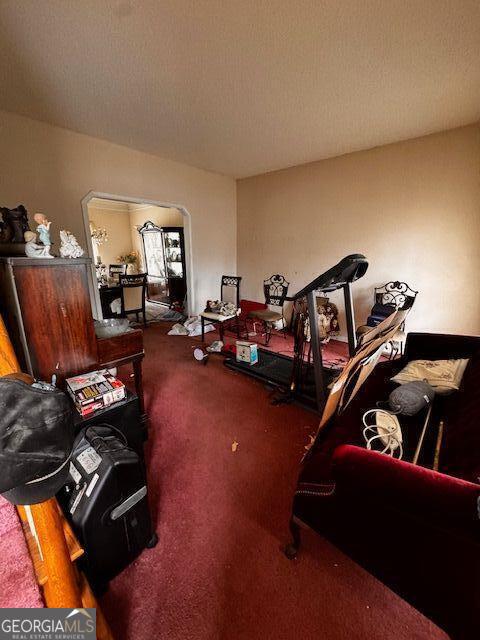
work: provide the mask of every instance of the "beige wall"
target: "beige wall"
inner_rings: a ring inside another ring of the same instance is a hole
[[[152,206],[136,208],[134,205],[130,207],[130,216],[129,214],[130,223],[132,247],[140,255],[141,266],[142,270],[144,269],[143,260],[143,248],[140,234],[137,229],[142,226],[145,222],[150,221],[159,226],[171,226],[184,227],[184,216],[178,209]]]
[[[118,256],[131,252],[134,248],[132,242],[130,219],[128,208],[124,212],[118,211],[108,211],[102,208],[98,208],[92,205],[88,205],[89,218],[95,227],[106,229],[108,236],[108,241],[98,246],[98,251],[103,263],[107,265],[118,263]]]
[[[358,322],[365,318],[372,303],[372,288],[392,279],[404,280],[420,291],[406,329],[453,332],[480,333],[480,129],[475,125],[242,180],[237,183],[238,274],[242,276],[242,296],[262,300],[262,279],[276,272],[284,273],[292,284],[293,293],[349,253],[364,253],[371,262],[365,277],[354,285],[355,304]]]
[[[421,292],[409,321],[409,329],[455,332],[480,333],[480,306],[479,285],[480,263],[480,129],[475,125],[238,181],[237,198],[235,180],[18,116],[0,111],[0,137],[4,151],[0,157],[0,203],[6,207],[24,203],[31,215],[42,210],[52,221],[52,235],[58,246],[58,232],[62,227],[70,230],[85,244],[81,199],[92,191],[156,200],[185,207],[191,215],[191,237],[196,311],[218,288],[219,276],[225,272],[242,274],[242,296],[262,300],[261,280],[275,272],[286,273],[294,291],[348,253],[363,252],[371,262],[366,276],[355,285],[355,301],[358,321],[365,317],[371,304],[372,287],[393,278],[405,280]],[[237,241],[236,205],[238,218],[238,246]]]
[[[234,179],[163,159],[104,141],[12,114],[0,111],[0,137],[2,149],[0,156],[0,204],[11,207],[23,202],[31,216],[37,211],[44,212],[52,221],[52,237],[58,243],[59,229],[66,228],[73,232],[85,247],[85,237],[80,200],[91,191],[159,201],[185,207],[191,215],[191,240],[195,310],[199,310],[218,288],[220,277],[224,272],[234,272],[236,268],[236,188]]]

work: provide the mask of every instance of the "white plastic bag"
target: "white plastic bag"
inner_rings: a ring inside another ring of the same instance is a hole
[[[194,316],[189,318],[185,321],[183,325],[178,323],[174,324],[171,329],[168,333],[168,335],[187,335],[193,337],[201,335],[201,321],[198,316]],[[210,332],[215,330],[215,327],[211,324],[205,324],[205,333]]]
[[[181,325],[183,324],[175,323],[170,330],[167,335],[189,335],[189,331],[185,326]]]
[[[188,329],[188,336],[193,337],[201,335],[201,321],[198,315],[190,318],[184,323],[184,327]],[[204,328],[205,333],[210,332],[215,330],[215,327],[211,324],[206,323]]]
[[[121,299],[119,298],[115,298],[110,304],[110,308],[112,313],[119,314],[121,313]]]

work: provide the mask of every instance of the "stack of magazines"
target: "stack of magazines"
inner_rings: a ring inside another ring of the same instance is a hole
[[[117,378],[106,369],[84,374],[69,378],[66,380],[68,392],[72,398],[79,413],[84,417],[89,415],[114,403],[124,399],[126,394],[125,385]]]

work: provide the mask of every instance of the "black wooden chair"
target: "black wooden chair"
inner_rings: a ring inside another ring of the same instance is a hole
[[[248,318],[262,320],[265,332],[265,346],[268,346],[271,336],[273,326],[275,322],[281,320],[283,325],[284,338],[286,338],[286,323],[283,311],[284,306],[287,296],[289,285],[284,276],[279,274],[274,274],[269,279],[264,281],[264,289],[265,301],[267,305],[276,307],[280,310],[273,310],[269,308],[251,311]]]
[[[375,302],[383,304],[393,304],[396,310],[401,310],[410,309],[414,304],[418,291],[414,291],[407,283],[398,281],[391,281],[382,286],[375,289]]]
[[[121,291],[121,313],[124,318],[130,314],[135,313],[137,322],[139,322],[139,313],[143,313],[143,323],[146,327],[146,316],[145,309],[147,282],[147,273],[140,273],[142,274],[122,275],[119,276]]]
[[[205,311],[200,314],[202,333],[202,342],[204,341],[205,325],[218,323],[219,329],[220,340],[224,340],[224,330],[230,324],[234,324],[237,337],[240,338],[240,323],[238,314],[227,316],[210,311]],[[240,309],[240,283],[243,277],[223,275],[221,279],[220,294],[220,300],[223,302],[230,302],[235,305],[238,313]]]
[[[374,288],[374,305],[366,324],[357,328],[357,336],[359,338],[379,323],[386,317],[395,311],[411,309],[415,301],[418,291],[413,290],[407,283],[399,281],[391,281],[382,286]],[[405,327],[405,322],[403,322],[398,330],[388,344],[390,349],[390,359],[394,359],[398,354],[403,355],[406,338]]]

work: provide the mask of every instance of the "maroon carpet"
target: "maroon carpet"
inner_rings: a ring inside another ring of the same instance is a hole
[[[32,564],[20,521],[15,507],[0,496],[0,582],[2,586],[0,593],[0,608],[40,608],[44,607],[39,587],[36,582]]]
[[[304,549],[297,561],[288,561],[280,551],[287,538],[289,510],[300,458],[318,421],[315,416],[295,406],[271,406],[267,390],[260,384],[223,366],[221,357],[212,356],[205,367],[193,360],[192,351],[199,339],[165,336],[168,326],[156,325],[145,330],[146,356],[144,368],[146,404],[152,422],[148,449],[149,485],[152,508],[160,541],[154,550],[145,550],[138,560],[114,580],[102,603],[116,638],[182,640],[246,639],[401,640],[446,638],[440,630],[323,539],[311,533],[304,535]],[[232,442],[238,442],[238,449],[232,453]]]

